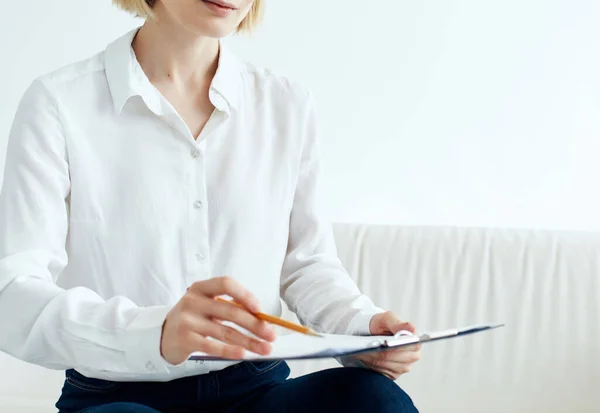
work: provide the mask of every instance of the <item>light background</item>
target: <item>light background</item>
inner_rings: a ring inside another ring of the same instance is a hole
[[[600,2],[596,0],[506,0],[499,2],[475,0],[380,0],[375,2],[351,0],[269,0],[265,24],[251,37],[235,37],[228,41],[240,56],[303,82],[313,91],[318,106],[325,164],[324,199],[332,220],[413,225],[453,225],[596,230],[600,228],[600,192],[598,188],[600,143]],[[0,16],[0,159],[4,159],[6,140],[18,100],[31,81],[38,75],[94,54],[115,38],[140,23],[112,6],[109,0],[5,1]]]

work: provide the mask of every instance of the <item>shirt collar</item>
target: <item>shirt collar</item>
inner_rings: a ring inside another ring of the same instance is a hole
[[[219,44],[219,58],[217,70],[211,84],[210,90],[213,91],[225,101],[224,107],[219,100],[209,95],[210,100],[216,108],[230,113],[231,110],[238,108],[241,91],[241,86],[243,79],[243,64],[221,41]]]
[[[149,81],[138,62],[131,46],[133,40],[139,28],[136,28],[109,44],[105,51],[105,70],[115,110],[120,113],[128,99],[134,96],[140,96],[153,112],[161,112],[160,103],[160,93]],[[220,41],[219,46],[219,58],[217,70],[211,84],[209,92],[209,98],[216,109],[228,113],[237,108],[241,91],[240,88],[243,76],[243,63],[234,55]]]

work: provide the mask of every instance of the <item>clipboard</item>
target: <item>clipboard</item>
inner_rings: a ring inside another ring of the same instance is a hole
[[[417,344],[462,337],[496,329],[504,326],[504,324],[482,324],[465,327],[414,334],[407,331],[401,331],[393,336],[359,336],[337,335],[325,335],[317,337],[295,333],[279,336],[273,344],[271,354],[265,356],[252,353],[247,351],[244,357],[237,360],[244,361],[300,360],[329,358],[334,358],[370,352],[384,351],[395,348]],[[231,359],[225,359],[198,352],[190,354],[189,360],[214,360],[231,361]]]

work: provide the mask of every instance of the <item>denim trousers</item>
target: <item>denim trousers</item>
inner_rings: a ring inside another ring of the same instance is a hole
[[[115,382],[86,377],[74,370],[67,370],[61,397],[56,404],[60,413],[271,413],[412,413],[418,412],[410,397],[393,381],[378,373],[363,368],[335,368],[292,379],[288,378],[291,370],[284,361],[264,361],[260,362],[243,362],[224,369],[206,374],[181,378],[166,382]]]

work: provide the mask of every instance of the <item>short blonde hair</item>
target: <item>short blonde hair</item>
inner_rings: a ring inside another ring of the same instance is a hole
[[[145,18],[149,18],[153,17],[153,12],[152,8],[156,0],[113,0],[113,3],[124,10],[134,14],[139,17]],[[254,0],[253,4],[250,11],[240,24],[237,30],[238,32],[251,31],[258,26],[262,19],[264,12],[264,0]]]

